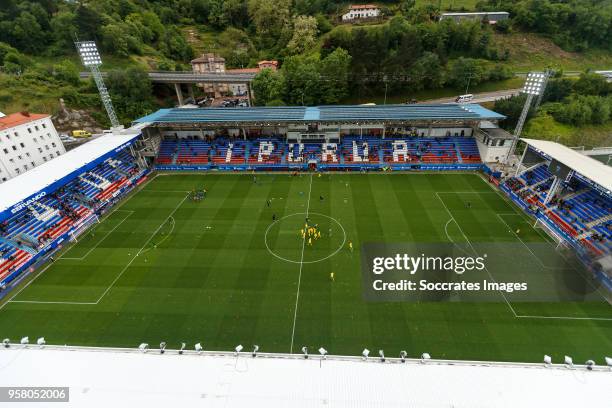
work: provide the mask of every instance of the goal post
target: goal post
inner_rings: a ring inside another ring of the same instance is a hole
[[[540,218],[537,218],[533,226],[534,230],[539,228],[543,230],[555,241],[557,250],[565,250],[571,248],[570,243],[561,235]]]
[[[74,242],[74,243],[78,242],[78,237],[84,233],[90,226],[94,224],[99,223],[99,219],[96,214],[92,214],[86,218],[82,221],[69,233],[70,237],[70,242]]]

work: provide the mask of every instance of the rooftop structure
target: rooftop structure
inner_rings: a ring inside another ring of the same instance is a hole
[[[148,123],[150,127],[169,124],[197,124],[201,125],[236,124],[279,124],[319,122],[335,123],[340,122],[391,122],[395,123],[423,121],[463,121],[502,120],[504,116],[475,104],[419,104],[417,105],[376,105],[372,106],[358,105],[302,107],[298,106],[237,108],[233,109],[219,108],[193,109],[163,109],[137,120],[138,123]]]

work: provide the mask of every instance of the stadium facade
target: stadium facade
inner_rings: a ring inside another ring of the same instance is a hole
[[[555,143],[543,145],[527,140],[523,160],[509,172],[493,171],[489,164],[498,162],[507,155],[512,136],[500,129],[498,123],[504,116],[475,104],[289,107],[184,109],[163,109],[135,121],[131,128],[103,136],[0,186],[0,284],[8,290],[23,277],[25,271],[33,271],[69,240],[73,240],[111,206],[145,180],[150,171],[264,170],[309,171],[481,171],[511,199],[545,226],[551,235],[576,249],[602,281],[612,289],[612,280],[609,267],[612,242],[611,168],[579,154],[572,155]]]

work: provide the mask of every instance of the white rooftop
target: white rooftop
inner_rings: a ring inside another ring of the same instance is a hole
[[[8,209],[14,205],[38,192],[57,181],[100,157],[137,137],[140,133],[132,130],[124,131],[119,134],[105,135],[92,140],[62,155],[1,184],[0,185],[0,213]]]
[[[551,407],[608,406],[612,398],[612,372],[602,366],[588,372],[584,367],[568,368],[558,365],[547,369],[542,364],[522,365],[457,362],[453,363],[429,361],[425,364],[412,360],[402,364],[398,360],[382,363],[372,356],[366,363],[357,358],[350,359],[331,357],[322,361],[318,355],[306,360],[298,356],[284,358],[260,355],[255,358],[244,352],[237,358],[230,354],[216,354],[198,355],[193,352],[180,356],[173,350],[161,356],[157,350],[143,354],[137,351],[53,347],[23,346],[17,345],[8,349],[0,348],[0,376],[2,386],[69,386],[70,403],[55,404],[64,407],[233,407],[429,407],[459,408],[494,407]],[[18,402],[15,407],[27,406]]]
[[[582,154],[559,143],[548,141],[523,138],[521,140],[579,173],[583,176],[605,188],[607,191],[612,192],[612,167],[606,165],[601,162]]]

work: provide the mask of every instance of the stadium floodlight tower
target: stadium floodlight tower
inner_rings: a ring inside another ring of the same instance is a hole
[[[104,106],[111,122],[112,129],[121,129],[122,127],[119,122],[113,107],[111,98],[105,85],[99,67],[102,63],[101,58],[96,43],[93,41],[84,41],[80,42],[76,41],[75,45],[79,54],[83,66],[90,70],[98,89]]]
[[[506,163],[509,164],[510,159],[514,152],[519,139],[529,111],[533,101],[534,97],[538,97],[543,94],[548,75],[542,72],[530,72],[527,76],[524,86],[521,92],[526,95],[526,100],[520,116],[515,128],[513,140],[506,157]]]

